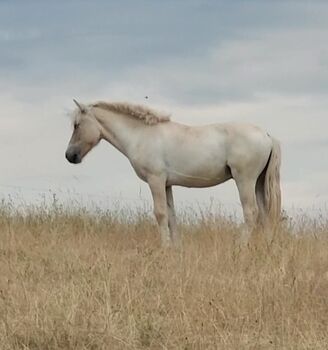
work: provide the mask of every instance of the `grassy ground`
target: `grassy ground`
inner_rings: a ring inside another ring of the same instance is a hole
[[[187,349],[328,349],[328,222],[323,219],[312,221],[301,218],[295,222],[287,223],[270,237],[256,234],[247,247],[241,248],[238,243],[239,229],[232,221],[207,214],[198,220],[186,215],[180,226],[183,234],[183,244],[180,250],[161,250],[153,219],[142,213],[99,213],[91,215],[83,211],[71,213],[62,209],[28,211],[23,216],[3,204],[0,213],[0,350],[19,349]]]

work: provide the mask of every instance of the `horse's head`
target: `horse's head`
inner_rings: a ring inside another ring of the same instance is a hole
[[[81,104],[74,100],[74,101],[78,108],[76,110],[74,114],[73,121],[74,130],[68,145],[65,155],[68,161],[71,163],[77,164],[81,162],[84,157],[92,148],[98,144],[102,137],[101,127],[97,120],[93,114],[90,108]]]

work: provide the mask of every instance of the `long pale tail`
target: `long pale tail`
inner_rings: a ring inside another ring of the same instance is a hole
[[[265,208],[269,219],[272,224],[279,223],[281,216],[281,200],[280,177],[281,155],[281,151],[280,146],[278,141],[272,138],[273,145],[271,153],[267,167],[265,175],[264,184],[264,198]]]

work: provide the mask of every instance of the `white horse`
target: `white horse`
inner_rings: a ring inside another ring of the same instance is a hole
[[[73,120],[74,130],[66,152],[66,159],[72,163],[80,163],[86,154],[104,138],[128,158],[137,175],[149,185],[154,203],[154,212],[159,228],[163,245],[168,245],[172,242],[179,242],[172,190],[173,185],[189,187],[207,187],[216,185],[233,178],[237,184],[245,221],[250,232],[258,222],[276,222],[280,219],[281,205],[280,180],[280,166],[281,158],[279,142],[257,127],[247,124],[229,123],[200,126],[188,126],[171,121],[168,115],[161,114],[146,107],[127,103],[113,103],[101,102],[85,105],[74,101],[78,108],[74,111]]]

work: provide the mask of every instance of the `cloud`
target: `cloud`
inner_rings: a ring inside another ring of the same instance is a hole
[[[325,95],[328,88],[328,67],[327,62],[328,52],[325,48],[325,44],[328,34],[328,30],[316,31],[293,30],[289,31],[259,34],[254,38],[233,40],[209,48],[204,52],[202,57],[177,57],[173,59],[159,59],[153,64],[134,66],[127,70],[123,75],[122,80],[130,84],[148,87],[154,94],[165,96],[175,103],[189,105],[212,104],[259,99],[268,95],[292,96],[296,97],[303,96],[307,97]]]

